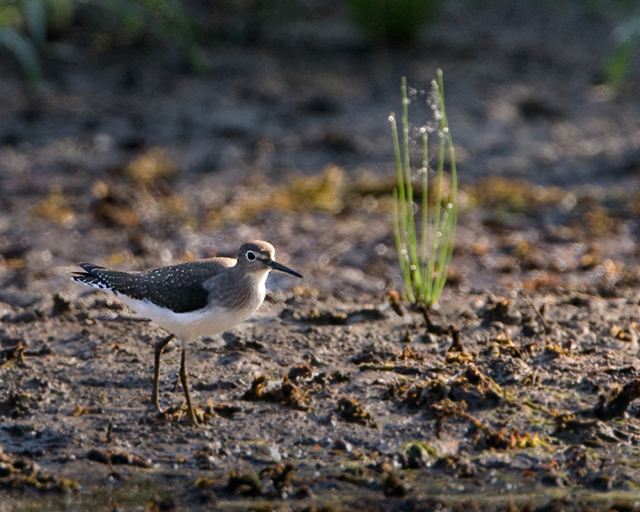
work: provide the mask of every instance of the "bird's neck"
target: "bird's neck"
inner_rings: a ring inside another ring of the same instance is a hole
[[[269,270],[265,269],[264,271],[253,273],[251,277],[254,281],[259,292],[262,296],[264,298],[266,287],[266,281],[269,274]]]
[[[237,267],[230,268],[231,281],[238,283],[242,283],[243,287],[260,303],[263,301],[266,293],[266,282],[270,269],[266,269],[253,272],[247,272]]]

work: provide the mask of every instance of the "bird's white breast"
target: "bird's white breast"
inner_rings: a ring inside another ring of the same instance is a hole
[[[171,333],[184,340],[204,336],[210,336],[221,333],[246,320],[259,308],[263,301],[266,293],[265,285],[268,272],[256,277],[256,292],[251,300],[241,308],[231,309],[219,306],[208,306],[200,310],[183,313],[177,313],[146,300],[133,299],[120,294],[119,297],[125,304],[142,316],[148,318]]]

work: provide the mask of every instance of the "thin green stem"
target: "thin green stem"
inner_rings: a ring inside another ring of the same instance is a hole
[[[410,230],[409,221],[409,217],[407,213],[407,189],[405,179],[405,173],[403,167],[396,119],[394,114],[391,114],[389,118],[391,129],[396,168],[397,188],[394,192],[393,209],[394,207],[394,234],[395,242],[405,285],[405,292],[407,299],[413,302],[415,299],[412,289],[412,282],[410,270],[411,264],[410,262],[408,248],[410,244],[408,234]]]
[[[428,273],[428,246],[430,226],[429,221],[429,204],[428,197],[429,191],[428,162],[428,134],[425,130],[422,139],[423,156],[422,161],[422,174],[421,178],[422,182],[421,227],[421,260],[420,264],[421,268],[421,297],[428,295],[429,282],[431,278]]]
[[[404,186],[406,192],[404,205],[406,210],[407,228],[406,235],[410,264],[410,268],[412,275],[413,292],[419,294],[418,285],[420,278],[419,260],[418,258],[414,212],[413,189],[413,181],[411,173],[411,169],[409,125],[409,117],[408,112],[409,100],[407,92],[406,78],[403,77],[401,84],[402,114],[401,118],[402,136],[403,166]]]

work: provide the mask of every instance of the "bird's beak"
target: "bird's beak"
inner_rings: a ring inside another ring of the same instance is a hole
[[[299,278],[302,278],[303,276],[297,272],[273,260],[270,260],[265,262],[266,264],[272,268],[272,269],[281,271],[290,274]]]

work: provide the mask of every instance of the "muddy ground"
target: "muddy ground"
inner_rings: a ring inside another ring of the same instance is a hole
[[[0,510],[169,510],[173,509],[272,510],[590,510],[640,508],[640,372],[637,368],[639,324],[640,107],[637,68],[617,95],[603,84],[602,64],[610,48],[611,13],[579,10],[573,2],[544,11],[497,2],[490,9],[453,3],[410,50],[371,50],[340,10],[319,10],[314,22],[293,11],[291,24],[267,21],[256,43],[216,42],[205,49],[211,68],[200,74],[181,73],[173,55],[153,49],[109,52],[53,42],[47,61],[47,89],[28,95],[11,59],[1,56],[0,71]],[[134,270],[218,254],[231,255],[243,240],[263,238],[276,244],[279,259],[306,275],[301,283],[281,274],[270,276],[268,300],[254,318],[224,335],[198,340],[189,346],[192,393],[206,424],[198,429],[188,425],[176,381],[180,350],[170,346],[162,359],[161,398],[169,413],[161,417],[149,410],[153,345],[164,332],[125,309],[113,297],[74,285],[67,276],[78,260]],[[459,229],[448,287],[428,326],[420,312],[392,306],[388,292],[401,287],[390,232],[391,150],[386,117],[398,104],[398,78],[405,73],[413,86],[426,87],[439,66],[445,73],[449,119],[458,151],[462,186]]]

